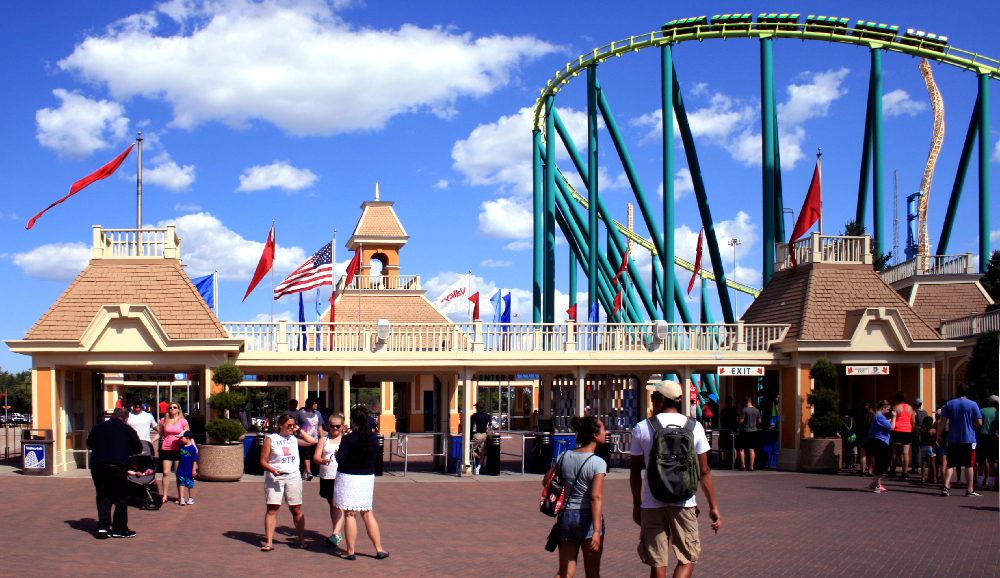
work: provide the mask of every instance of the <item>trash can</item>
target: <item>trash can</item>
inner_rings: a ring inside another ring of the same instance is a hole
[[[533,458],[535,443],[536,441],[534,437],[530,437],[535,434],[529,434],[524,437],[522,450],[523,452],[523,464],[524,472],[528,473],[533,472],[533,465],[534,461]]]
[[[532,472],[538,474],[544,474],[549,470],[552,452],[553,434],[546,432],[535,432],[535,443],[532,452]]]
[[[452,474],[459,474],[462,457],[462,436],[450,436],[450,448],[447,466],[447,473]]]
[[[500,472],[501,443],[501,435],[497,432],[489,432],[487,436],[486,445],[486,462],[480,472],[481,475],[485,475],[498,476]]]
[[[550,459],[550,467],[555,464],[555,460],[564,452],[574,449],[576,446],[576,435],[573,433],[557,433],[553,435],[553,440],[552,453]]]
[[[264,471],[260,464],[260,458],[265,438],[263,434],[244,437],[244,446],[245,450],[244,463],[244,473],[251,475],[263,475]]]
[[[384,434],[377,434],[379,447],[375,463],[375,476],[383,476],[384,460]]]
[[[53,476],[54,456],[54,442],[51,429],[23,429],[21,442],[22,446],[22,470],[25,475]]]

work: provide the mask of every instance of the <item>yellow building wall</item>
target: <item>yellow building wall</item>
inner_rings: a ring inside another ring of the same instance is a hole
[[[811,407],[808,401],[807,397],[812,391],[809,365],[804,364],[800,366],[799,391],[797,395],[800,413],[800,438],[811,438],[811,430],[808,425],[808,421],[811,416]]]
[[[796,446],[795,431],[796,401],[798,394],[796,384],[796,368],[790,367],[780,369],[780,394],[781,398],[780,405],[781,417],[779,422],[780,426],[780,448],[794,450]]]

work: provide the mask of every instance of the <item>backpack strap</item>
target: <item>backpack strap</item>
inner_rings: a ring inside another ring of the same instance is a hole
[[[697,423],[693,418],[687,417],[686,422],[684,428],[693,434],[695,430],[695,427]]]
[[[658,419],[653,419],[657,416],[653,416],[645,421],[649,422],[654,438],[655,434],[662,429],[664,428]]]
[[[579,466],[574,477],[574,483],[566,497],[567,502],[571,498],[577,487],[580,479],[580,474],[582,470],[589,460],[594,457],[595,454],[592,454]]]

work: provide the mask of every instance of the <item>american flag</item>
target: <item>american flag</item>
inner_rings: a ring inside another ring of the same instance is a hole
[[[327,244],[308,259],[276,287],[274,291],[274,298],[277,299],[285,295],[301,292],[324,285],[332,285],[333,268],[332,263],[332,242]]]

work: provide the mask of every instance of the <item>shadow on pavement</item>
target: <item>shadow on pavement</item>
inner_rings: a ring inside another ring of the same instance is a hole
[[[66,525],[75,530],[91,534],[95,534],[97,531],[97,520],[93,518],[84,518],[77,520],[63,520]]]
[[[227,538],[245,543],[258,548],[263,546],[266,541],[263,533],[239,531],[226,531],[222,535]],[[293,548],[298,548],[297,532],[293,526],[278,526],[275,530],[274,544],[276,547],[284,545]],[[317,551],[321,553],[327,549],[323,535],[315,531],[306,529],[305,534],[305,543],[309,546],[308,551]]]
[[[1000,511],[1000,507],[996,506],[974,506],[964,505],[959,507],[973,510],[988,511]]]

